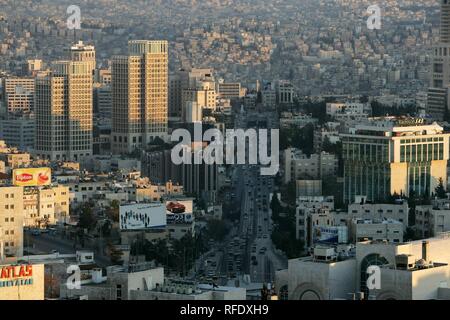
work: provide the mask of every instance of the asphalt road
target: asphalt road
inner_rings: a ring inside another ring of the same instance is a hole
[[[271,239],[272,222],[270,208],[270,196],[273,192],[274,182],[274,176],[262,176],[260,172],[260,165],[235,165],[231,181],[232,181],[231,201],[235,209],[240,211],[240,218],[222,245],[223,254],[219,264],[218,273],[232,279],[238,275],[249,274],[253,282],[273,282],[275,270],[287,268],[287,260],[273,246]],[[235,128],[245,128],[257,126],[271,128],[276,128],[276,115],[272,113],[249,113],[245,114],[239,114],[236,118]]]
[[[75,254],[77,250],[90,250],[94,252],[94,257],[95,261],[99,266],[104,267],[111,265],[110,258],[99,255],[95,248],[91,248],[87,246],[82,249],[81,245],[74,246],[74,242],[68,239],[61,238],[61,235],[42,234],[37,236],[33,236],[27,233],[27,237],[30,236],[31,242],[30,244],[25,238],[24,241],[24,247],[31,247],[32,253],[37,254],[50,254],[54,250],[61,254]]]

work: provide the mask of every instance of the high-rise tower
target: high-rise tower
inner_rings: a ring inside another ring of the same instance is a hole
[[[92,94],[92,74],[91,63],[84,61],[60,61],[55,64],[55,70],[48,76],[36,79],[36,99],[35,103],[36,117],[36,155],[42,158],[53,160],[67,160],[78,161],[84,157],[92,155],[93,99]]]
[[[156,138],[167,139],[168,106],[168,41],[161,41],[134,40],[129,42],[129,51],[128,56],[117,56],[112,59],[112,101],[113,105],[112,140],[112,152],[117,154],[124,153],[130,153],[137,149],[144,148]]]

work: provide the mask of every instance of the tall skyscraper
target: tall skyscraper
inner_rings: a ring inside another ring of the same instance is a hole
[[[450,0],[441,0],[440,42],[433,47],[432,65],[431,72],[430,87],[428,91],[427,107],[427,111],[434,119],[441,120],[449,116],[449,109],[450,72]]]
[[[18,147],[23,150],[29,150],[34,148],[35,125],[34,112],[35,79],[30,77],[9,77],[3,79],[2,96],[3,105],[0,118],[0,139],[5,140],[8,145]]]
[[[344,201],[348,203],[354,201],[356,195],[363,195],[372,201],[381,201],[395,193],[407,196],[413,191],[417,195],[432,194],[441,178],[445,187],[447,183],[447,164],[449,157],[449,138],[450,134],[444,133],[443,128],[437,124],[426,125],[422,123],[423,119],[399,119],[390,116],[389,118],[373,118],[366,124],[358,125],[350,130],[350,134],[341,134],[343,149],[344,171]]]
[[[92,155],[93,104],[92,83],[92,65],[85,61],[62,61],[56,63],[54,73],[45,77],[36,79],[36,148],[35,152],[39,157],[52,160],[67,160],[78,161],[84,157]]]
[[[156,138],[167,139],[168,106],[168,41],[161,41],[134,40],[129,42],[129,51],[128,56],[117,56],[112,59],[112,95],[113,111],[112,134],[112,152],[116,154],[125,153],[130,153],[137,149],[144,148]]]
[[[96,58],[95,47],[91,45],[87,45],[82,42],[84,41],[80,41],[72,46],[71,45],[70,51],[70,55],[69,59],[72,61],[83,61],[89,63],[89,67],[92,71],[93,75],[96,68]]]
[[[194,68],[188,70],[182,69],[171,75],[169,79],[169,113],[171,117],[182,119],[184,116],[187,102],[196,102],[202,108],[216,109],[216,99],[217,95],[215,87],[216,87],[212,69],[198,69]]]

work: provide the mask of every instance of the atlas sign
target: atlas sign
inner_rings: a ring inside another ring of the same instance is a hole
[[[27,285],[32,285],[33,283],[32,274],[33,276],[33,269],[32,265],[23,265],[19,266],[6,266],[0,267],[0,287],[7,287]]]

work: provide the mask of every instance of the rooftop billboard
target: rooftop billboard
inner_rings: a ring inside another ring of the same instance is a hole
[[[166,209],[163,203],[144,203],[140,204],[136,204],[124,205],[120,206],[119,214],[120,216],[120,230],[140,230],[153,229],[164,228],[166,225]]]
[[[13,185],[18,186],[43,186],[51,184],[51,169],[47,167],[43,167],[41,168],[22,168],[13,170]]]

